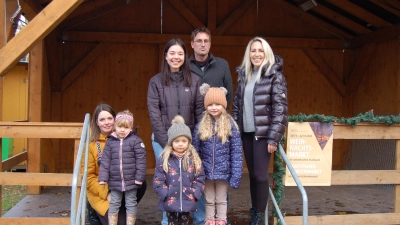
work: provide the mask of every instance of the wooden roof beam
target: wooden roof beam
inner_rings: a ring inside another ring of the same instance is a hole
[[[200,28],[205,26],[191,11],[187,8],[181,0],[168,0],[178,12],[182,14],[187,21],[196,29],[196,28]]]
[[[19,60],[22,57],[26,54],[40,41],[48,34],[70,13],[84,1],[82,0],[54,0],[45,8],[23,29],[2,48],[0,50],[0,76],[4,76],[8,70],[12,68]]]
[[[325,60],[322,57],[315,49],[307,48],[302,48],[303,51],[314,65],[316,66],[321,73],[328,81],[331,85],[338,93],[339,95],[343,97],[345,95],[346,87],[343,83],[339,78],[339,75],[335,73]]]
[[[85,56],[85,58],[78,63],[62,80],[62,91],[66,90],[75,80],[77,78],[101,55],[113,44],[109,42],[103,43],[105,42],[101,42],[89,53]]]
[[[84,3],[83,3],[66,18],[65,21],[67,21],[75,17],[83,15],[88,13],[92,13],[92,10],[102,7],[109,4],[109,3],[116,2],[125,2],[125,0],[98,0],[94,1],[88,1]],[[126,3],[125,4],[126,6]]]
[[[113,11],[118,8],[126,6],[127,4],[124,0],[120,0],[116,1],[114,0],[110,0],[106,2],[102,1],[102,3],[108,3],[103,5],[84,4],[77,8],[77,10],[84,6],[86,7],[85,8],[80,10],[77,14],[72,15],[68,18],[62,22],[61,27],[62,25],[63,29],[67,29],[78,25],[89,21]],[[86,5],[90,5],[89,6],[85,6]],[[93,1],[96,2],[98,1]],[[92,6],[91,8],[89,7]]]
[[[360,54],[360,58],[357,61],[354,67],[354,69],[347,83],[346,87],[346,96],[348,96],[357,90],[364,76],[366,70],[377,48],[378,43],[371,43],[369,44],[364,46]]]
[[[105,42],[122,43],[155,44],[164,44],[172,38],[179,36],[188,44],[190,40],[190,35],[186,34],[159,34],[137,33],[107,32],[98,32],[64,31],[63,34],[63,41],[79,42]],[[320,48],[327,49],[343,49],[343,41],[338,39],[324,39],[290,38],[285,38],[265,37],[269,44],[274,47],[291,48],[312,48],[316,49]],[[212,42],[214,46],[246,46],[249,40],[253,36],[212,36]]]
[[[395,9],[379,0],[370,0],[371,2],[384,9],[390,12],[395,15],[400,16],[400,11]],[[399,4],[398,0],[385,0],[388,4],[393,6],[399,9],[400,7],[400,2]]]
[[[367,22],[375,27],[379,28],[391,26],[392,24],[375,15],[364,9],[354,4],[349,1],[328,0],[326,1],[357,17],[361,19],[362,20]]]
[[[39,1],[31,0],[24,0],[24,1],[36,14],[40,13],[43,9],[44,7],[39,3],[37,2]],[[34,19],[32,18],[31,18],[29,19]]]
[[[285,1],[279,0],[271,0],[271,2],[277,5],[290,13],[295,15],[303,19],[308,21],[318,27],[329,32],[338,37],[342,39],[347,40],[353,38],[353,35],[349,34],[344,31],[339,29],[334,26],[319,19],[311,15],[297,7],[296,7]]]
[[[320,4],[318,4],[318,5],[311,9],[313,11],[331,20],[340,25],[349,29],[358,34],[364,34],[369,33],[372,31],[367,28],[339,14]]]
[[[377,43],[394,39],[400,35],[400,24],[398,24],[385,28],[380,29],[371,33],[359,36],[354,38],[349,41],[349,45],[348,48],[357,48],[361,47],[366,44],[370,43],[375,42]]]
[[[233,13],[225,20],[223,22],[217,29],[216,33],[218,34],[216,35],[223,35],[226,31],[228,29],[242,16],[255,1],[253,0],[245,0],[245,1],[241,3]]]

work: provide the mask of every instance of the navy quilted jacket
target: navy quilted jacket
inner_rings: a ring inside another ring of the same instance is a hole
[[[188,171],[185,171],[183,166],[184,160],[180,159],[171,153],[168,163],[169,165],[168,174],[163,170],[162,165],[163,160],[156,161],[157,163],[153,180],[153,189],[160,198],[158,208],[160,211],[175,212],[190,212],[197,211],[197,203],[202,195],[204,188],[205,179],[203,167],[198,175],[197,175],[191,159],[189,161]]]
[[[240,134],[233,121],[231,120],[232,134],[223,145],[215,133],[210,139],[203,141],[200,139],[198,134],[199,124],[196,125],[193,137],[192,144],[198,152],[202,161],[207,181],[208,180],[222,180],[228,182],[230,186],[236,189],[239,188],[243,169],[242,144]],[[215,120],[213,120],[213,125],[215,128]]]
[[[146,151],[142,140],[137,136],[135,131],[131,131],[124,139],[120,140],[114,133],[108,137],[101,160],[99,179],[99,181],[107,181],[109,190],[127,191],[141,187],[135,183],[135,180],[141,182],[145,181],[146,167]]]

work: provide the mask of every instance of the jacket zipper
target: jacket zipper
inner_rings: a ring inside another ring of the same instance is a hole
[[[122,185],[122,191],[125,191],[125,185],[123,173],[122,162],[122,153],[123,139],[120,139],[120,147],[119,156],[120,166],[120,170]]]
[[[180,177],[180,210],[183,211],[182,196],[183,189],[182,188],[182,169],[181,167],[182,159],[179,159],[179,163]]]
[[[213,142],[212,157],[212,174],[211,178],[212,180],[214,176],[214,172],[215,158],[215,141],[216,135],[213,135],[214,139],[213,137]]]
[[[179,87],[179,75],[177,74],[175,74],[176,78],[175,76],[175,84],[177,93],[178,105],[178,115],[181,115],[180,110],[180,102]]]

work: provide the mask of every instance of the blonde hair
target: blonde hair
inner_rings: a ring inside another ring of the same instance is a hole
[[[199,138],[203,141],[205,141],[211,138],[213,134],[217,134],[218,139],[222,141],[223,144],[227,141],[229,136],[232,136],[232,132],[231,121],[232,121],[234,125],[238,130],[238,127],[236,123],[231,116],[227,113],[225,108],[217,121],[216,119],[216,123],[214,133],[213,132],[212,118],[214,118],[206,111],[205,111],[202,119],[199,126],[198,132],[199,133],[194,135],[199,135]]]
[[[118,126],[122,127],[126,127],[133,128],[133,123],[134,119],[133,118],[133,114],[128,110],[124,110],[124,111],[117,113],[115,122],[114,126],[116,127]]]
[[[250,40],[246,48],[244,56],[242,61],[241,68],[245,68],[245,73],[247,81],[248,82],[250,81],[252,74],[253,70],[253,66],[250,59],[251,47],[252,44],[257,41],[261,43],[265,56],[263,61],[257,74],[256,80],[257,82],[260,80],[261,76],[262,69],[264,65],[268,64],[268,66],[265,72],[266,74],[268,73],[275,62],[275,57],[271,47],[270,46],[266,40],[260,37],[254,37],[254,38]]]
[[[196,150],[190,142],[188,148],[186,151],[183,157],[183,167],[186,172],[190,169],[190,159],[192,159],[194,165],[195,173],[197,176],[200,172],[202,167],[202,163],[200,158]],[[167,145],[161,154],[161,160],[163,160],[163,170],[168,174],[169,164],[168,162],[171,154],[174,150],[172,146],[171,145]]]

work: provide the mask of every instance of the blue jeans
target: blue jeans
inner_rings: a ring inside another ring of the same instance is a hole
[[[159,143],[154,141],[154,135],[153,132],[151,137],[152,143],[154,154],[157,162],[159,160],[159,156],[160,157],[163,150],[163,148]],[[163,213],[163,217],[161,223],[161,225],[168,225],[168,220],[165,210]]]
[[[204,193],[198,201],[198,204],[197,211],[192,213],[193,217],[193,225],[204,225],[205,215],[205,196]]]

